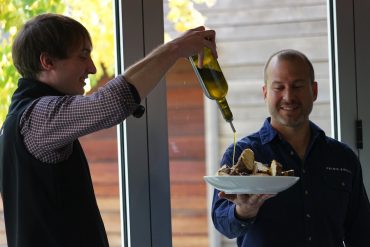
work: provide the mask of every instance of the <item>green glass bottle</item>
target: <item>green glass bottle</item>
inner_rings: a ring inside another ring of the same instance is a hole
[[[214,57],[210,49],[206,47],[204,49],[203,67],[201,68],[198,67],[198,55],[196,55],[189,57],[190,62],[197,76],[199,82],[202,88],[204,93],[208,98],[216,101],[222,114],[224,119],[229,123],[234,133],[236,132],[232,122],[233,120],[233,115],[227,102],[226,97],[228,90],[228,86],[227,82],[217,61]]]

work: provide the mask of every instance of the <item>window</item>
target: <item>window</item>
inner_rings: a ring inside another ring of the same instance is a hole
[[[279,1],[269,0],[263,1],[217,0],[211,5],[193,3],[194,11],[198,11],[205,19],[205,27],[216,30],[218,59],[229,85],[227,99],[234,116],[234,125],[237,131],[237,139],[258,130],[268,114],[262,95],[263,75],[264,64],[270,55],[281,49],[293,48],[303,52],[312,61],[319,86],[319,95],[310,118],[331,136],[331,106],[327,20],[327,6],[325,0],[311,1]],[[203,179],[203,175],[213,175],[219,167],[219,162],[227,146],[233,143],[233,133],[228,123],[223,120],[215,102],[210,100],[204,96],[191,66],[187,60],[179,60],[166,76],[167,90],[167,106],[169,138],[169,154],[172,225],[172,242],[174,247],[199,246],[223,246],[236,240],[225,240],[215,231],[211,221],[209,209],[213,188],[206,185]],[[168,14],[177,15],[172,8],[176,1],[164,1],[164,32],[174,38],[180,34],[167,19]],[[185,22],[187,16],[175,16]],[[188,14],[185,10],[177,12]]]

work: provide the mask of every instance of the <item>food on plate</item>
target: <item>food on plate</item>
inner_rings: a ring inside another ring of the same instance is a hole
[[[256,161],[255,162],[254,153],[251,149],[248,148],[243,151],[238,160],[236,164],[231,167],[227,166],[226,164],[221,167],[217,172],[217,176],[247,176],[251,175],[258,176],[294,176],[294,170],[283,171],[283,168],[281,164],[274,159],[269,166],[260,162]]]

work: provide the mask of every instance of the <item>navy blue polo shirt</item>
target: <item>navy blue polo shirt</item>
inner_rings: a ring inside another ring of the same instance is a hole
[[[324,246],[328,247],[333,246],[370,246],[370,206],[363,183],[361,166],[356,155],[348,146],[329,137],[314,123],[310,122],[311,138],[309,146],[303,161],[299,157],[290,144],[283,140],[271,126],[269,117],[258,132],[244,138],[237,142],[235,160],[236,161],[244,149],[250,148],[254,151],[255,160],[269,165],[274,158],[282,164],[284,170],[293,169],[300,180],[293,186],[265,202],[260,209],[257,217],[246,222],[235,218],[235,205],[231,202],[219,198],[215,189],[212,208],[212,217],[215,227],[224,235],[229,238],[237,238],[237,246],[272,247]],[[221,164],[232,164],[233,145],[231,145],[224,154]]]

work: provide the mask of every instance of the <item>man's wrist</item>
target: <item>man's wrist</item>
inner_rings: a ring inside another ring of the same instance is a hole
[[[236,206],[235,204],[233,208],[232,206],[232,212],[229,213],[232,213],[235,220],[234,226],[238,228],[234,228],[236,229],[241,229],[243,231],[247,230],[255,221],[256,218],[255,217],[247,218],[242,218],[237,215],[236,210]]]
[[[244,212],[240,206],[236,205],[234,211],[235,218],[236,218],[243,221],[250,221],[251,219],[255,219],[255,215],[253,215],[249,213]]]

